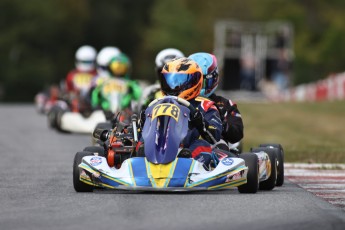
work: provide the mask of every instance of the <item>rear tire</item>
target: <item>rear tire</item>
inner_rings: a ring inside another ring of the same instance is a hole
[[[73,182],[74,188],[76,192],[92,192],[94,188],[94,186],[89,185],[81,181],[80,180],[80,170],[78,166],[82,161],[82,158],[85,156],[89,156],[93,155],[92,153],[83,151],[81,152],[77,152],[74,158],[73,169]]]
[[[263,147],[276,148],[278,149],[277,154],[277,179],[276,186],[282,186],[284,183],[284,152],[283,147],[279,144],[268,144],[264,143],[266,144],[260,144],[260,147]]]
[[[238,156],[244,160],[245,160],[245,164],[248,168],[247,179],[247,183],[242,185],[238,187],[238,191],[241,193],[256,193],[258,190],[259,181],[258,168],[258,156],[253,153],[243,153]]]
[[[62,109],[60,107],[55,105],[56,106],[54,106],[48,111],[47,116],[48,120],[48,124],[50,128],[57,128],[57,116],[58,112]]]
[[[271,168],[271,172],[270,177],[266,180],[259,183],[259,189],[262,190],[273,190],[275,186],[277,178],[277,149],[273,148],[263,147],[252,148],[252,152],[258,152],[262,151],[266,152],[270,160]]]
[[[57,112],[56,119],[56,127],[57,131],[59,131],[61,133],[71,133],[67,131],[66,131],[62,129],[62,116],[63,116],[66,111],[67,113],[67,111],[62,109],[61,107]]]

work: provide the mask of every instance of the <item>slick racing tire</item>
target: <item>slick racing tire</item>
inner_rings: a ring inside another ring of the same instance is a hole
[[[252,148],[251,152],[258,152],[262,151],[266,152],[270,160],[271,168],[271,172],[270,177],[266,180],[259,183],[259,189],[262,190],[270,190],[274,189],[276,183],[277,177],[277,152],[276,154],[277,149],[265,147],[259,147],[255,148]]]
[[[239,157],[243,159],[245,162],[245,164],[248,168],[247,179],[247,183],[242,185],[238,187],[238,191],[241,193],[255,193],[258,191],[259,181],[259,179],[258,158],[256,154],[252,153],[241,153]]]
[[[88,152],[92,154],[94,153],[98,153],[98,156],[105,157],[104,148],[100,146],[87,146],[89,147],[85,147],[83,151]]]
[[[49,111],[47,115],[48,120],[48,124],[50,128],[57,128],[57,115],[60,110],[63,110],[58,106],[53,106]]]
[[[77,152],[74,158],[73,169],[73,182],[74,188],[76,192],[92,192],[94,188],[94,186],[87,184],[81,181],[80,180],[80,170],[78,166],[82,161],[82,159],[84,156],[88,156],[93,155],[92,153],[83,151],[81,152]]]
[[[61,133],[71,133],[67,131],[62,129],[62,116],[63,116],[66,111],[67,113],[67,111],[60,108],[61,109],[57,111],[56,120],[56,127],[57,131],[59,131]]]
[[[266,144],[260,144],[260,147],[276,148],[279,150],[275,153],[277,153],[277,179],[276,186],[282,186],[284,183],[284,152],[283,147],[279,144],[268,144],[264,143]]]

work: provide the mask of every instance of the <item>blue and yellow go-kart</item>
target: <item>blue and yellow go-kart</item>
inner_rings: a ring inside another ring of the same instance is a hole
[[[144,156],[138,157],[133,155],[122,162],[118,168],[109,163],[109,154],[117,151],[116,147],[112,148],[112,141],[108,139],[103,151],[94,151],[90,150],[79,152],[75,155],[73,170],[73,177],[74,187],[77,192],[90,192],[95,188],[104,188],[124,190],[153,191],[183,191],[206,190],[216,190],[237,187],[240,193],[256,193],[260,184],[265,183],[261,187],[265,189],[274,189],[276,176],[271,173],[272,164],[266,153],[243,153],[239,156],[228,154],[220,154],[219,163],[211,170],[205,170],[203,163],[191,158],[179,157],[180,144],[188,132],[188,121],[191,111],[195,110],[189,102],[175,96],[166,96],[151,103],[145,112],[146,118],[142,133],[144,141]],[[137,140],[135,121],[133,126],[133,144],[127,148],[132,150]]]

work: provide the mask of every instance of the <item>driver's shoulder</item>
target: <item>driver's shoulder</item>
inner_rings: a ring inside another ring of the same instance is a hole
[[[211,100],[211,99],[204,97],[199,96],[195,98],[195,101],[199,103],[197,104],[206,112],[210,110],[217,110],[217,106],[216,108],[214,101]]]

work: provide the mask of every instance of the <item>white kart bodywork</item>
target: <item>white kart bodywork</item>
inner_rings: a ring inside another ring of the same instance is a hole
[[[93,111],[91,115],[87,118],[76,112],[65,112],[61,117],[61,121],[60,126],[62,130],[75,133],[92,133],[94,130],[97,124],[102,122],[106,122],[106,118],[104,112],[101,110],[95,110],[97,111]]]
[[[206,171],[201,163],[195,160],[188,158],[176,158],[176,160],[166,165],[156,165],[147,161],[144,157],[140,158],[138,157],[125,160],[119,169],[108,166],[106,158],[98,156],[85,156],[79,166],[80,172],[80,181],[94,186],[107,188],[127,190],[136,190],[177,191],[200,190],[214,190],[235,187],[247,183],[247,174],[248,170],[243,159],[239,158],[225,158],[218,164],[216,168],[211,171]],[[188,165],[187,170],[183,173],[177,169],[182,165]],[[138,168],[142,168],[141,172]]]

